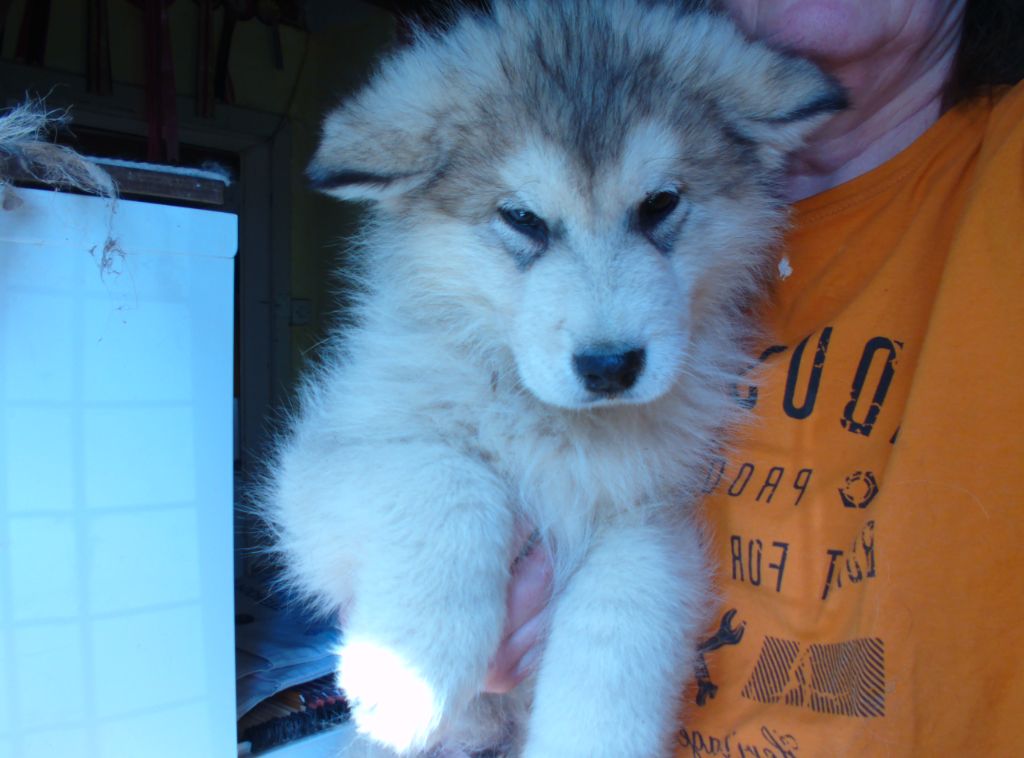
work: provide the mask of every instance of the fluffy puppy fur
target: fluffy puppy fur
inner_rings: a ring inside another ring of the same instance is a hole
[[[706,462],[739,412],[732,386],[747,364],[748,310],[774,266],[773,249],[786,216],[780,185],[786,155],[844,99],[836,84],[808,63],[744,40],[727,20],[691,3],[624,0],[496,1],[490,14],[464,14],[441,34],[425,34],[384,62],[367,87],[328,116],[310,174],[321,188],[343,199],[372,203],[361,245],[364,264],[354,325],[335,333],[323,366],[304,383],[300,410],[279,447],[266,497],[266,513],[293,585],[328,612],[346,611],[338,677],[351,701],[364,755],[420,754],[453,743],[535,758],[651,757],[667,752],[709,601],[708,572],[692,510]],[[501,639],[509,572],[525,523],[555,556],[555,590],[546,645],[533,679],[508,697],[479,695],[485,670]]]

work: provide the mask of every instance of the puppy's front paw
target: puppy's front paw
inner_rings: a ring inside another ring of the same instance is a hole
[[[444,698],[414,665],[392,649],[369,640],[349,640],[342,646],[338,680],[349,701],[358,731],[373,740],[403,754],[421,750],[429,746],[441,722],[444,710]]]

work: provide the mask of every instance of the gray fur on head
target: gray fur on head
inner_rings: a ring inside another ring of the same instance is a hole
[[[777,167],[823,119],[846,104],[845,94],[836,82],[807,61],[774,51],[761,44],[736,44],[741,35],[724,17],[707,11],[707,2],[637,2],[633,0],[542,2],[538,0],[496,0],[491,14],[467,13],[440,37],[422,31],[412,45],[389,58],[368,88],[326,118],[322,143],[309,170],[314,185],[345,199],[379,200],[405,193],[437,178],[451,164],[509,150],[508,135],[535,132],[558,136],[584,165],[616,153],[626,124],[651,111],[680,113],[680,128],[696,114],[714,124],[761,161]]]

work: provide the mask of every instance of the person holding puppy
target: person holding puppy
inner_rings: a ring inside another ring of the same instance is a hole
[[[755,385],[737,388],[737,397],[755,416],[728,458],[708,473],[705,513],[722,602],[701,649],[697,681],[685,696],[676,746],[677,756],[759,756],[1013,754],[1022,739],[1019,714],[1024,711],[1024,549],[1024,402],[1018,387],[1024,371],[1024,85],[1024,12],[1014,0],[985,3],[972,0],[725,0],[726,7],[746,34],[813,59],[848,88],[852,106],[825,125],[791,164],[787,193],[796,206],[778,278],[762,314],[771,340],[763,346]],[[539,549],[518,564],[509,593],[508,635],[491,668],[488,687],[503,692],[521,681],[541,652],[551,565]]]

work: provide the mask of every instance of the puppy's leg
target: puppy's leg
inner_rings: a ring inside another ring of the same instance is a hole
[[[504,619],[504,605],[513,525],[506,492],[497,477],[477,461],[462,458],[443,448],[413,446],[390,453],[373,478],[384,485],[376,489],[373,530],[369,530],[357,579],[355,597],[344,632],[338,679],[353,707],[353,717],[360,732],[402,754],[423,750],[442,736],[446,720],[461,709],[482,685],[487,664],[497,647]]]
[[[682,685],[691,673],[697,635],[704,619],[707,594],[704,558],[697,535],[676,523],[644,523],[628,516],[599,533],[589,553],[556,602],[550,634],[538,675],[535,698],[524,754],[525,758],[647,758],[667,754],[679,708]]]

